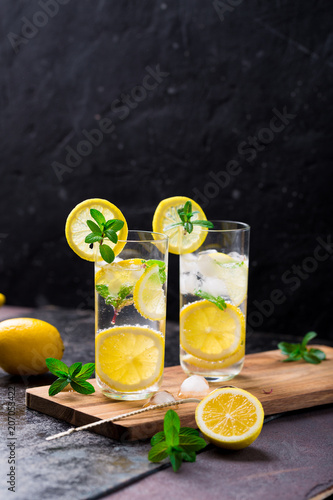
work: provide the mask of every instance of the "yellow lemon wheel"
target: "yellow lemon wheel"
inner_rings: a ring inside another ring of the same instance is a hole
[[[161,320],[165,317],[166,303],[166,299],[159,275],[159,266],[156,264],[147,269],[145,272],[137,282],[134,289],[133,297],[135,306],[142,316],[151,320]]]
[[[200,359],[208,361],[220,361],[230,356],[240,349],[241,345],[245,342],[245,318],[241,311],[233,305],[227,304],[227,308],[224,310],[219,309],[216,305],[206,300],[202,300],[190,304],[182,308],[180,315],[180,343],[182,348],[188,353]]]
[[[157,207],[153,217],[153,231],[159,233],[165,233],[169,238],[169,252],[179,255],[195,251],[201,246],[205,239],[207,234],[207,229],[200,226],[194,226],[193,231],[189,234],[184,235],[184,230],[183,226],[169,227],[173,224],[181,222],[179,215],[177,210],[184,207],[185,203],[189,200],[192,204],[192,211],[197,213],[193,215],[192,220],[207,220],[206,216],[201,207],[193,200],[189,198],[181,196],[177,196],[162,200]]]
[[[95,261],[95,256],[99,256],[95,248],[91,249],[89,244],[85,243],[86,236],[92,232],[85,221],[90,220],[94,221],[90,213],[90,209],[94,208],[100,211],[104,216],[106,220],[114,219],[118,219],[124,222],[124,226],[117,234],[119,240],[126,240],[128,232],[127,223],[121,211],[114,205],[108,201],[103,199],[87,199],[76,206],[70,213],[67,219],[65,229],[65,233],[68,244],[77,255],[86,260],[91,261]],[[116,256],[119,254],[125,245],[125,241],[119,241],[115,244],[106,238],[103,243],[110,246],[113,250]]]
[[[236,388],[225,388],[221,389],[217,389],[204,398],[196,408],[195,417],[196,422],[200,430],[206,439],[219,447],[236,450],[244,448],[250,445],[259,435],[262,429],[264,418],[264,412],[261,403],[255,396],[244,390]]]
[[[103,331],[96,336],[96,372],[101,381],[107,385],[113,390],[126,393],[127,392],[139,391],[148,388],[158,381],[162,375],[164,364],[164,337],[157,332],[146,327],[126,326],[113,328]]]
[[[222,370],[227,368],[239,362],[244,358],[245,354],[245,343],[242,343],[236,351],[226,358],[219,361],[207,361],[196,357],[189,354],[184,355],[182,358],[182,362],[187,364],[194,368],[198,368],[201,370],[207,370],[208,372],[214,370]]]

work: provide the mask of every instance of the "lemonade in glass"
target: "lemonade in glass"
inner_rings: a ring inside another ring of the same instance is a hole
[[[129,231],[124,247],[112,263],[108,264],[97,256],[95,263],[95,323],[96,327],[95,348],[96,377],[97,383],[104,395],[115,399],[136,400],[148,398],[160,388],[164,365],[166,304],[166,295],[168,244],[167,237],[160,234],[143,231]]]

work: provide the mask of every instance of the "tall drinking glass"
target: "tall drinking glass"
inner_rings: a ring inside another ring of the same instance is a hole
[[[122,251],[110,265],[97,256],[95,263],[95,323],[96,327],[95,346],[96,377],[97,383],[104,395],[114,399],[137,400],[148,398],[159,389],[162,379],[164,365],[167,275],[168,241],[166,235],[143,231],[129,231],[127,240],[118,242],[124,245]]]
[[[246,223],[228,221],[212,221],[215,229],[203,230],[207,233],[204,241],[198,249],[191,253],[180,255],[180,362],[183,369],[187,374],[198,374],[213,382],[228,380],[240,373],[244,362],[245,350],[245,333],[247,298],[249,242],[250,228]]]

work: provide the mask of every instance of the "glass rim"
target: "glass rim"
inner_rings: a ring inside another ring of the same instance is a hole
[[[149,243],[164,242],[164,241],[168,242],[168,237],[166,234],[152,231],[135,229],[134,230],[130,229],[132,230],[128,230],[128,235],[131,233],[142,233],[151,235],[154,237],[151,239],[142,239],[134,238],[118,239],[118,242],[122,242],[141,243]],[[154,235],[159,236],[155,240]]]
[[[234,224],[239,226],[240,227],[225,229],[221,229],[209,228],[208,231],[211,232],[228,232],[245,231],[249,231],[250,229],[250,225],[246,223],[237,221],[229,220],[210,220],[213,224],[216,223],[221,223]]]

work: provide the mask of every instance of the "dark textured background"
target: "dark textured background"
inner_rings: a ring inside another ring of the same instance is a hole
[[[315,253],[320,241],[329,241],[332,236],[332,74],[333,70],[332,1],[298,0],[262,1],[220,0],[219,4],[202,0],[164,1],[73,0],[27,1],[1,0],[0,75],[1,178],[0,183],[0,291],[7,295],[7,303],[28,306],[54,304],[82,309],[92,307],[93,267],[72,253],[63,237],[66,216],[76,203],[90,197],[105,197],[121,208],[131,228],[150,229],[154,209],[162,198],[179,194],[195,197],[202,204],[208,217],[241,220],[251,224],[251,262],[249,296],[249,322],[251,328],[301,335],[314,328],[322,339],[332,334],[332,249],[330,245]],[[66,165],[66,147],[76,148],[85,137],[83,131],[98,128],[102,118],[112,119],[114,130],[73,167]],[[172,256],[169,284],[169,317],[177,320],[178,294],[177,258]],[[155,89],[134,88],[146,81],[144,77],[158,66],[164,74]],[[275,111],[292,115],[278,132],[268,130]],[[120,101],[131,92],[134,97],[126,107]]]

